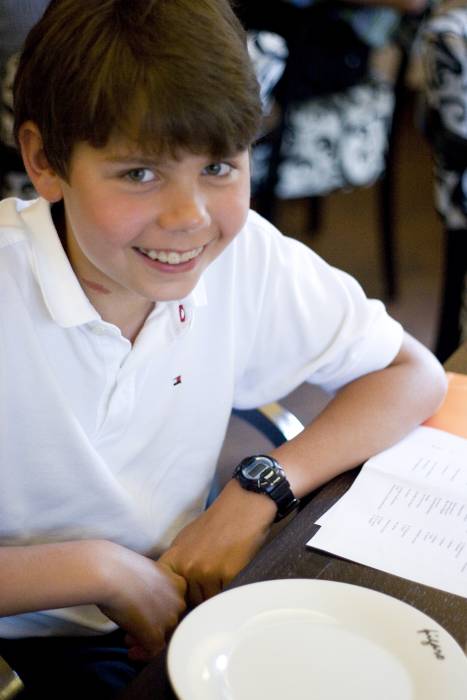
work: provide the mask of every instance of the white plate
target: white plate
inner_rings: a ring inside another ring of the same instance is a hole
[[[180,624],[173,636],[168,649],[168,673],[175,692],[181,700],[344,700],[467,700],[467,661],[461,648],[446,630],[425,614],[394,598],[363,587],[336,582],[304,579],[288,579],[255,583],[227,591],[207,601],[191,612]]]

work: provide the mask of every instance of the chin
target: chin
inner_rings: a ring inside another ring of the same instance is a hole
[[[149,299],[155,303],[160,302],[166,302],[177,301],[186,297],[192,292],[195,287],[197,282],[192,285],[180,286],[178,288],[162,290],[159,290],[153,295],[148,296]]]

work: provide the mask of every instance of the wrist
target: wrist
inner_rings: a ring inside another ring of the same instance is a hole
[[[225,501],[228,500],[235,512],[242,515],[242,518],[247,518],[255,521],[261,527],[267,530],[274,521],[277,513],[277,509],[275,503],[265,494],[257,493],[243,489],[236,479],[231,479],[223,489],[218,499],[214,502],[213,506],[217,504],[220,499],[222,501],[217,505],[221,508],[224,507]]]
[[[88,601],[99,606],[108,606],[113,604],[115,598],[118,597],[121,591],[121,577],[119,572],[126,557],[126,548],[116,543],[106,540],[95,540],[88,542],[88,564],[91,569],[90,574],[90,591],[92,600]]]

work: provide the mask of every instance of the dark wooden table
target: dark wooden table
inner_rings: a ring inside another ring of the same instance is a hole
[[[467,599],[405,579],[329,554],[308,548],[305,544],[318,529],[314,523],[348,490],[358,472],[357,468],[334,479],[313,496],[301,511],[257,555],[232,583],[230,588],[258,581],[285,578],[313,578],[351,583],[386,593],[408,603],[433,618],[447,630],[467,653]],[[121,700],[174,700],[175,696],[168,680],[165,663],[166,657],[164,652],[147,666],[121,696]],[[467,374],[467,342],[445,364],[446,370]]]

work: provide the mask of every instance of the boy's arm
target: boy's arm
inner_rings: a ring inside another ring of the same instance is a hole
[[[175,626],[184,609],[185,581],[164,566],[117,544],[104,540],[85,540],[79,541],[23,546],[0,546],[0,616],[79,605],[96,604],[111,619],[126,631],[129,638],[130,654],[133,658],[146,659],[158,652],[164,645],[166,636]]]
[[[443,399],[446,389],[446,381],[443,369],[431,353],[415,339],[405,334],[402,346],[397,356],[387,368],[365,375],[343,387],[325,409],[299,436],[269,452],[284,468],[294,494],[298,497],[302,497],[338,474],[362,463],[371,456],[393,444],[435,412]],[[188,581],[190,602],[197,603],[221,590],[250,560],[264,541],[276,513],[276,507],[268,496],[243,490],[236,480],[231,480],[211,507],[179,533],[162,560]]]

